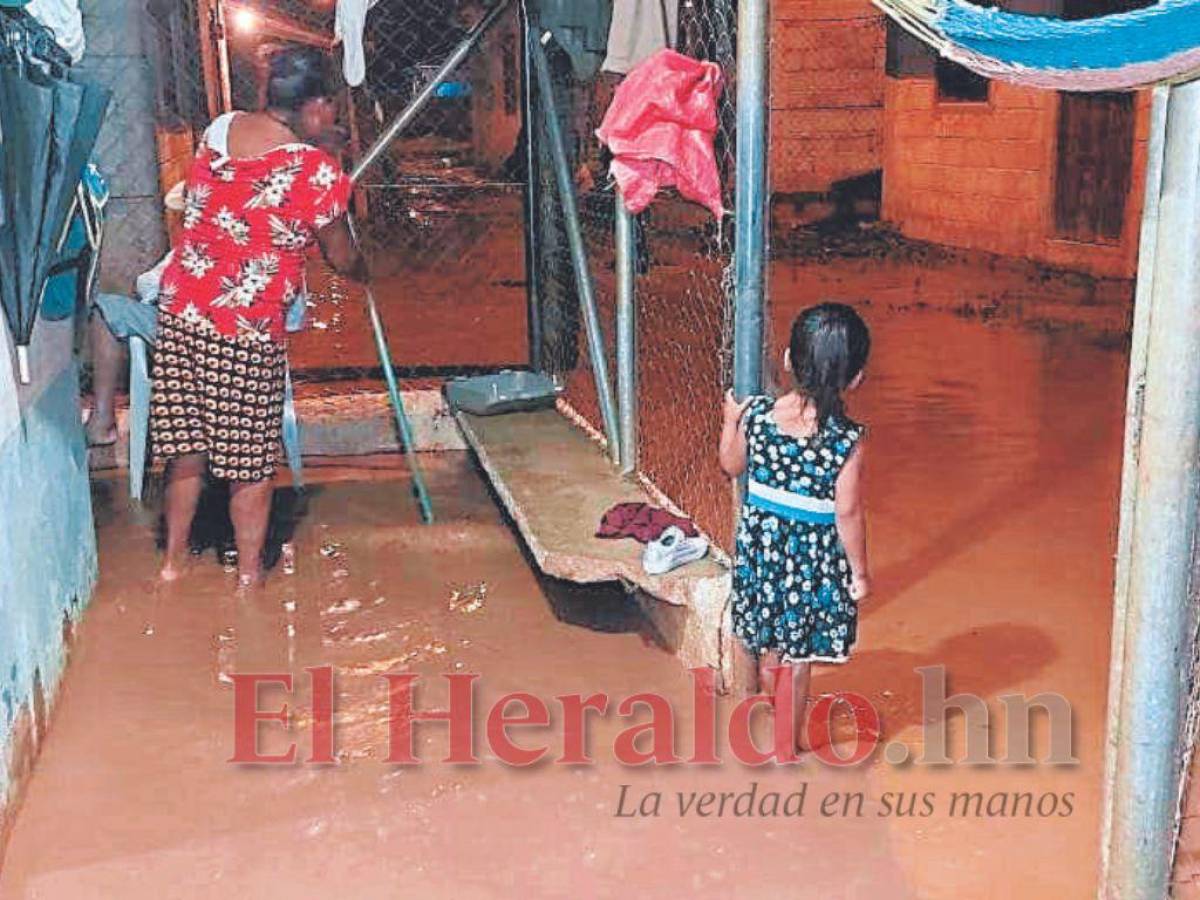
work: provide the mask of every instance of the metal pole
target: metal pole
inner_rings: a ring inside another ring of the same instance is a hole
[[[417,500],[422,519],[427,525],[433,522],[433,511],[431,502],[416,452],[414,436],[404,407],[382,321],[370,284],[364,283],[364,292],[378,356],[383,370],[391,403],[403,446],[413,479],[413,493]],[[359,245],[357,230],[352,216],[346,218],[354,244]]]
[[[620,466],[623,474],[632,474],[637,469],[637,359],[636,336],[636,266],[633,218],[618,190],[615,197],[615,240],[617,319],[617,388],[620,422]]]
[[[509,0],[499,0],[455,49],[420,92],[375,142],[351,172],[352,181],[357,183],[389,146],[411,123],[433,97],[437,88],[461,62],[508,5]],[[403,446],[414,480],[413,491],[418,503],[423,521],[428,524],[433,521],[432,503],[416,455],[413,432],[405,410],[383,324],[370,284],[364,286],[369,317],[377,350]],[[358,244],[358,235],[352,218],[348,218],[352,237]]]
[[[554,105],[552,84],[544,47],[532,29],[529,38],[533,53],[540,101],[553,160],[559,196],[570,246],[576,281],[585,322],[589,350],[604,429],[611,458],[617,462],[620,458],[620,439],[602,331],[595,300],[593,286],[578,216],[574,185],[567,158],[559,121]]]
[[[1116,768],[1129,587],[1129,566],[1133,531],[1132,527],[1138,487],[1137,468],[1142,421],[1142,406],[1159,222],[1167,107],[1169,86],[1159,85],[1152,91],[1144,193],[1127,390],[1125,434],[1113,609],[1107,714],[1104,792],[1105,796],[1102,812],[1102,883],[1107,877],[1112,820],[1112,792]]]
[[[737,48],[737,146],[735,230],[734,366],[733,387],[736,397],[743,398],[761,390],[764,335],[767,187],[767,100],[768,0],[743,0],[738,5]]]
[[[528,8],[526,2],[521,3],[521,22],[523,63],[521,72],[523,95],[522,110],[526,173],[525,184],[526,214],[526,228],[525,232],[528,334],[531,368],[538,373],[545,370],[540,268],[541,256],[538,241],[538,217],[537,178],[535,166],[534,133],[535,126],[532,82],[533,76],[533,63]]]
[[[433,97],[438,87],[462,62],[486,32],[497,20],[509,4],[509,0],[499,0],[472,29],[453,51],[425,86],[384,132],[377,139],[351,173],[352,180],[359,181],[363,175],[378,159],[399,134],[407,128]]]
[[[1189,585],[1200,500],[1200,359],[1196,344],[1200,320],[1200,80],[1169,89],[1161,198],[1150,301],[1143,414],[1129,552],[1125,650],[1122,668],[1108,869],[1103,887],[1106,896],[1117,898],[1160,898],[1168,895],[1183,763],[1183,727],[1191,675],[1192,645]]]

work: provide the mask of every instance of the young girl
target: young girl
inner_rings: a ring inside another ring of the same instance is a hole
[[[796,728],[805,735],[811,662],[845,662],[856,639],[857,605],[870,591],[863,508],[860,490],[864,427],[845,415],[843,395],[860,384],[870,347],[869,330],[859,315],[845,304],[825,303],[806,309],[794,322],[783,365],[794,376],[795,388],[780,399],[754,395],[739,403],[727,395],[720,447],[721,468],[733,479],[748,471],[746,495],[736,539],[733,618],[735,631],[758,662],[759,689],[774,694],[773,668],[783,666],[777,677],[793,677]]]

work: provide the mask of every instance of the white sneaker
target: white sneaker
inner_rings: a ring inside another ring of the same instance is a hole
[[[702,537],[688,537],[678,526],[668,526],[657,539],[647,544],[643,554],[643,568],[650,575],[663,575],[683,565],[700,559],[706,555],[709,549],[707,540]]]

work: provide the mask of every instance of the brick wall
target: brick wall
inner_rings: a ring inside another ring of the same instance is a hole
[[[867,0],[777,0],[772,5],[771,90],[771,180],[774,193],[826,191],[834,181],[876,170],[882,164],[885,35],[882,18]]]
[[[1054,233],[1053,204],[1057,141],[1058,93],[994,82],[987,104],[939,103],[932,78],[886,79],[885,90],[885,122],[883,144],[884,189],[883,216],[909,236],[945,244],[1028,258],[1104,276],[1131,277],[1135,273],[1148,121],[1148,96],[1138,96],[1132,180],[1121,239],[1105,245],[1060,239]]]

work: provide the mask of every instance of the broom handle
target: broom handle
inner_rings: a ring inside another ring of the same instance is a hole
[[[405,410],[384,328],[369,280],[364,286],[366,302],[378,356],[383,370],[391,403],[405,453],[413,479],[413,491],[419,506],[422,520],[426,524],[432,524],[434,517],[430,498],[417,456],[412,428]],[[347,214],[347,223],[355,245],[359,244],[357,230],[352,216]]]

